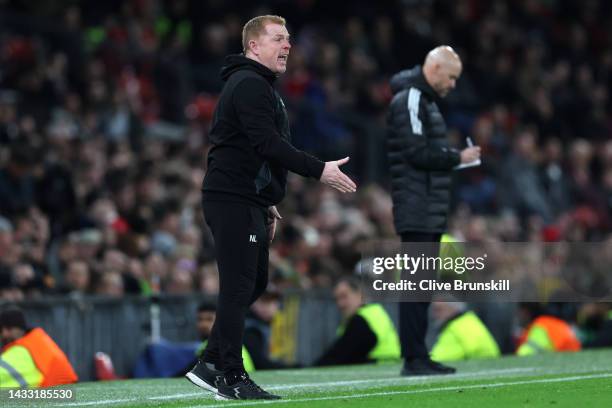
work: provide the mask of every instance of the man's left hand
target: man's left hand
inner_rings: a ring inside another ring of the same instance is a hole
[[[283,219],[282,218],[277,209],[275,206],[272,206],[268,208],[268,217],[267,221],[268,227],[268,234],[269,242],[272,242],[274,238],[275,234],[277,220]]]

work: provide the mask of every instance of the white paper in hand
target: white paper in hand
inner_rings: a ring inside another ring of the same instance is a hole
[[[466,168],[481,166],[481,159],[476,159],[476,160],[466,163],[462,163],[454,167],[454,170],[458,170]],[[467,145],[468,147],[472,147],[474,146],[472,141],[470,137],[466,138]]]
[[[481,165],[481,160],[479,159],[476,160],[471,162],[465,163],[460,164],[454,167],[455,170],[458,170],[471,167],[476,167]]]

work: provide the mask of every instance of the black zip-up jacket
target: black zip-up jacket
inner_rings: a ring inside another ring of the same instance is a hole
[[[391,102],[387,122],[387,142],[392,191],[394,223],[397,233],[412,232],[441,233],[445,231],[450,203],[451,173],[453,167],[460,163],[460,155],[458,151],[449,147],[446,132],[446,125],[436,103],[436,93],[427,82],[419,65],[410,70],[401,71],[392,78],[390,84],[394,96]]]
[[[221,76],[225,83],[214,114],[210,134],[211,149],[208,154],[208,163],[206,176],[203,183],[203,199],[210,201],[237,201],[261,207],[267,207],[279,203],[285,195],[287,172],[289,170],[306,177],[320,178],[325,163],[291,146],[288,117],[283,101],[273,86],[277,75],[263,65],[242,55],[231,55],[226,58],[226,64],[221,71]]]

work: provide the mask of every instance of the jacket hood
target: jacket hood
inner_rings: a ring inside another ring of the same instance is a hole
[[[232,74],[241,70],[250,70],[258,73],[271,83],[277,78],[277,75],[265,66],[256,61],[246,57],[242,54],[235,54],[225,57],[225,63],[221,70],[221,77],[223,81],[227,81]]]
[[[390,81],[391,90],[394,95],[405,89],[412,87],[414,87],[429,94],[434,97],[437,96],[434,90],[427,82],[423,74],[421,65],[417,65],[411,69],[401,71],[393,76]]]

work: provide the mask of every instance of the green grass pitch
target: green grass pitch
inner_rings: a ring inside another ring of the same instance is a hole
[[[0,401],[0,406],[73,407],[228,407],[238,405],[272,405],[282,407],[397,407],[467,407],[471,408],[502,407],[612,407],[612,349],[568,354],[552,354],[523,358],[513,357],[457,363],[458,373],[450,376],[420,377],[399,377],[400,364],[346,366],[342,367],[258,372],[251,376],[263,387],[282,396],[282,400],[270,402],[254,401],[216,401],[212,394],[202,391],[184,379],[161,379],[79,383],[73,387],[76,397],[74,401],[39,401],[29,404]]]

